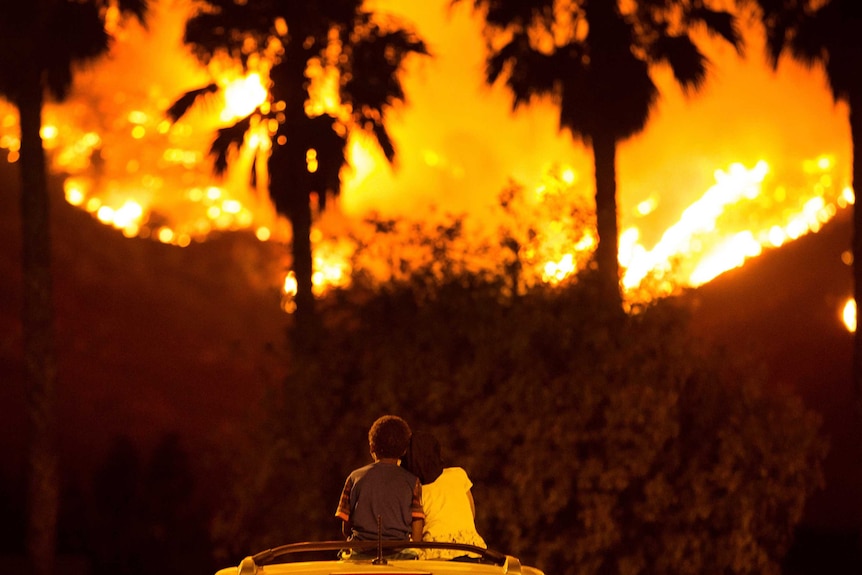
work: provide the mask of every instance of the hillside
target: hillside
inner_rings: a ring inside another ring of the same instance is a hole
[[[200,443],[218,443],[238,430],[246,418],[252,416],[265,385],[279,379],[287,315],[280,311],[278,285],[284,271],[281,246],[260,243],[250,233],[227,233],[184,249],[141,239],[128,239],[62,200],[59,181],[52,180],[52,233],[58,351],[58,398],[63,466],[88,466],[101,460],[114,435],[125,434],[147,446],[165,433],[178,432]],[[0,243],[4,246],[0,259],[0,372],[0,406],[0,448],[6,461],[22,461],[26,424],[22,378],[20,313],[21,297],[19,193],[15,167],[4,163],[0,169]]]
[[[806,521],[817,526],[859,526],[862,505],[862,463],[859,452],[860,424],[853,412],[854,401],[851,368],[853,336],[841,323],[840,312],[853,289],[852,268],[841,260],[851,244],[851,212],[847,209],[816,234],[805,236],[779,249],[768,251],[741,268],[728,272],[692,293],[696,303],[695,328],[702,337],[737,353],[753,356],[763,362],[774,386],[798,392],[807,406],[822,415],[823,429],[831,445],[826,465],[826,488],[811,500]]]

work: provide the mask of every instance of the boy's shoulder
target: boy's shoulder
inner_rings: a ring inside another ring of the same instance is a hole
[[[418,480],[413,473],[397,464],[382,462],[373,462],[355,470],[351,473],[351,477],[356,480],[366,476],[403,476]]]
[[[375,463],[370,463],[355,469],[350,473],[350,477],[355,478],[353,479],[363,476],[369,472],[374,467]]]

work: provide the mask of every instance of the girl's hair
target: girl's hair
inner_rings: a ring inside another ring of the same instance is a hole
[[[410,443],[402,463],[403,467],[418,477],[421,484],[428,484],[433,482],[441,475],[443,468],[440,443],[432,434],[426,432],[418,431],[413,433]]]

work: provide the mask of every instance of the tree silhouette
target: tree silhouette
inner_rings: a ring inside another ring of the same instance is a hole
[[[206,0],[187,23],[184,40],[204,64],[223,53],[247,67],[252,58],[272,56],[275,60],[269,72],[270,99],[250,115],[219,131],[211,147],[217,172],[226,170],[230,153],[240,147],[248,130],[262,121],[274,127],[270,130],[272,146],[267,165],[269,193],[278,212],[288,218],[292,227],[293,268],[297,281],[296,307],[297,325],[307,327],[314,314],[312,248],[310,238],[314,207],[325,210],[327,199],[339,195],[341,169],[347,163],[345,148],[351,130],[365,131],[377,141],[388,161],[393,162],[396,152],[384,122],[388,108],[406,99],[400,80],[404,59],[411,54],[428,54],[423,42],[399,23],[391,19],[384,21],[365,9],[363,0],[288,2],[234,2],[230,0]],[[308,75],[311,65],[336,72],[339,109],[320,113],[309,110],[311,82]],[[172,120],[181,117],[197,99],[218,89],[214,84],[186,94],[167,111]]]
[[[0,2],[0,93],[18,109],[21,135],[20,155],[23,289],[22,324],[23,328],[25,372],[31,433],[28,523],[28,552],[34,573],[41,575],[53,574],[58,506],[58,487],[54,403],[56,372],[51,273],[51,246],[45,153],[41,137],[42,111],[46,96],[62,100],[71,87],[75,65],[94,59],[108,51],[110,38],[105,29],[106,18],[113,4],[122,14],[133,15],[143,22],[148,0],[34,0],[26,2]]]
[[[116,437],[108,455],[94,476],[92,500],[90,504],[91,515],[90,550],[91,570],[94,575],[110,574],[143,575],[157,573],[182,573],[209,570],[212,556],[207,526],[209,512],[204,506],[204,496],[195,479],[193,458],[179,436],[173,432],[162,435],[150,454],[144,457],[139,446],[126,436]]]
[[[706,79],[708,61],[692,37],[693,32],[703,29],[741,50],[741,39],[731,13],[711,9],[708,1],[688,0],[640,0],[629,2],[602,0],[472,0],[473,8],[484,17],[488,53],[486,75],[489,84],[502,80],[513,95],[513,108],[528,104],[535,98],[550,96],[559,107],[559,126],[591,145],[594,157],[597,240],[595,263],[602,285],[602,295],[617,307],[621,307],[616,190],[616,151],[618,143],[643,130],[660,93],[652,78],[652,70],[659,65],[669,66],[677,83],[687,92],[700,88]]]
[[[142,513],[141,483],[145,468],[139,448],[127,436],[114,437],[109,453],[95,473],[93,480],[93,500],[90,505],[91,511],[91,540],[89,552],[93,571],[96,575],[106,573],[125,573],[130,575],[141,572],[141,542],[145,540],[146,530],[140,517]]]
[[[809,66],[823,66],[834,100],[848,103],[852,151],[852,187],[857,193],[862,179],[862,67],[862,3],[853,0],[753,0],[761,11],[760,15],[766,31],[768,57],[772,65],[777,68],[781,56],[786,50],[795,59]],[[855,336],[852,372],[855,393],[858,458],[862,458],[862,335],[857,327]],[[862,301],[862,209],[857,201],[854,205],[852,250],[853,256],[854,298],[857,303]],[[750,5],[752,0],[740,0],[741,5]]]

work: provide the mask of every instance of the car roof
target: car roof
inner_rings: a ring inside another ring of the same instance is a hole
[[[219,570],[216,575],[544,575],[539,569],[522,565],[517,558],[495,551],[464,544],[432,542],[388,541],[366,541],[360,542],[329,541],[295,543],[266,550],[243,559],[238,566]],[[473,557],[470,561],[438,559],[406,559],[396,554],[405,550],[423,550],[438,549],[448,550]],[[345,559],[339,558],[339,552],[350,550],[353,556]]]

